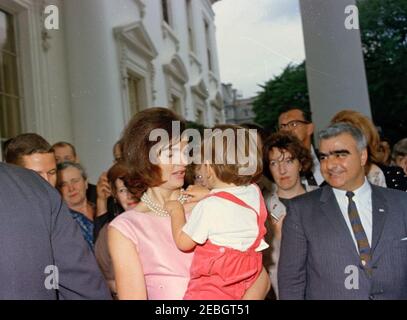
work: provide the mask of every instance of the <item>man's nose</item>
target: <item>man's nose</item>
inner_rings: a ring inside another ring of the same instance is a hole
[[[328,169],[332,169],[332,168],[336,167],[338,162],[336,157],[330,156],[328,156],[326,160],[325,159],[326,163]]]

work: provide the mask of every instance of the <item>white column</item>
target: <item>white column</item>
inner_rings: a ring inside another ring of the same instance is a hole
[[[88,172],[91,181],[95,182],[102,171],[107,170],[112,164],[112,148],[124,125],[124,118],[121,100],[120,87],[121,83],[118,58],[114,44],[113,30],[109,23],[111,22],[107,0],[70,0],[64,2],[64,13],[66,33],[66,42],[70,84],[74,143],[77,148],[81,160]]]
[[[345,8],[350,5],[355,5],[355,0],[300,0],[306,55],[306,64],[307,76],[311,107],[313,114],[313,120],[318,130],[326,126],[334,114],[343,109],[351,109],[361,112],[370,117],[371,115],[366,76],[361,44],[360,30],[356,29],[348,30],[345,26],[345,21],[349,14],[345,14]]]

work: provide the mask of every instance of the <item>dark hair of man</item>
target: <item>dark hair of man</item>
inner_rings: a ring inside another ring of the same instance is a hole
[[[5,162],[17,165],[22,166],[23,156],[26,156],[38,153],[44,154],[47,153],[52,153],[51,146],[44,138],[37,134],[33,133],[27,133],[16,136],[12,139],[8,144],[5,150]]]
[[[297,110],[301,111],[303,116],[304,120],[308,122],[312,122],[312,115],[311,111],[295,105],[284,105],[279,109],[279,113],[278,116],[281,116],[281,114],[286,113],[293,110]]]
[[[70,147],[75,158],[77,155],[76,150],[74,146],[70,143],[63,141],[59,141],[61,142],[58,142],[53,145],[52,146],[52,151],[54,152],[56,148],[69,147]]]

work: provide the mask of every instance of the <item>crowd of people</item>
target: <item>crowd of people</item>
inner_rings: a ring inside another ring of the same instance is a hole
[[[183,153],[189,141],[175,134],[171,125],[177,121],[181,124],[181,132],[185,131],[186,121],[167,108],[150,108],[136,114],[127,125],[120,139],[113,147],[113,162],[111,167],[100,175],[96,185],[91,184],[73,144],[60,141],[52,145],[42,137],[33,133],[22,134],[7,141],[4,152],[6,164],[0,162],[0,205],[4,223],[0,228],[1,245],[4,259],[0,266],[0,278],[5,285],[0,288],[0,298],[7,299],[194,299],[407,299],[407,138],[401,140],[391,149],[381,138],[373,122],[363,114],[349,110],[341,111],[333,117],[328,127],[318,133],[319,147],[313,145],[314,127],[310,113],[295,106],[281,108],[276,132],[268,132],[256,125],[219,125],[198,147],[202,162],[188,164]],[[175,161],[152,163],[150,155],[156,142],[149,139],[155,129],[166,130],[171,141],[157,150],[159,160],[164,155]],[[229,158],[239,158],[239,145],[250,146],[254,138],[255,148],[243,148],[244,156],[255,158],[255,170],[250,175],[241,173],[246,164],[230,163]],[[238,138],[232,144],[224,138],[220,149],[213,143],[208,153],[205,143],[228,131]],[[47,285],[49,265],[55,274],[51,286]],[[257,136],[252,136],[253,128],[257,129]]]

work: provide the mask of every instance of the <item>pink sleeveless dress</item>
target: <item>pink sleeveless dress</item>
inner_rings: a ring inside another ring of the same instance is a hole
[[[179,300],[183,298],[190,278],[190,268],[193,256],[193,253],[184,253],[177,248],[172,236],[170,217],[162,217],[147,213],[141,213],[131,210],[120,215],[109,224],[115,228],[134,243],[137,249],[144,272],[148,298],[150,300]]]

